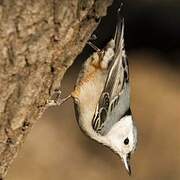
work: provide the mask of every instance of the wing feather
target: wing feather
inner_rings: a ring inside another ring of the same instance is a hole
[[[106,134],[111,128],[113,124],[120,120],[121,117],[128,111],[130,104],[130,100],[129,96],[130,92],[129,83],[129,77],[127,58],[125,54],[124,45],[124,20],[118,11],[118,22],[116,27],[115,38],[115,45],[114,49],[115,53],[111,64],[109,68],[108,74],[104,88],[99,100],[99,102],[97,106],[96,112],[92,122],[93,124],[93,128],[94,130],[102,135]]]

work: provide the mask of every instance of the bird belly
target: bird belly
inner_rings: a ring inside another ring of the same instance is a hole
[[[92,127],[92,121],[98,102],[101,94],[104,87],[105,82],[107,74],[108,73],[101,71],[103,70],[97,70],[89,79],[85,78],[85,77],[81,79],[79,83],[81,85],[77,85],[74,92],[72,94],[76,102],[79,109],[78,117],[78,121],[79,125],[83,131],[87,132],[85,133],[92,137],[92,133],[93,135],[95,132]]]

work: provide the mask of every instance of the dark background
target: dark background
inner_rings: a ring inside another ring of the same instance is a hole
[[[139,49],[145,49],[154,50],[159,53],[167,57],[171,56],[172,60],[169,62],[169,59],[167,62],[174,66],[180,66],[179,56],[180,56],[179,48],[180,46],[180,1],[176,0],[131,0],[125,1],[115,0],[112,6],[108,10],[108,15],[101,19],[99,26],[95,31],[94,34],[96,34],[97,38],[94,42],[98,47],[103,48],[113,35],[115,30],[116,14],[117,10],[120,6],[120,2],[123,2],[123,8],[122,13],[125,19],[125,33],[126,47],[127,51]],[[86,47],[83,55],[90,51],[88,46]]]
[[[115,180],[119,179],[150,180],[154,179],[161,180],[176,180],[180,179],[180,118],[180,34],[180,1],[176,0],[129,0],[124,2],[125,32],[125,40],[126,48],[130,65],[130,71],[132,106],[132,112],[138,128],[138,147],[132,158],[133,175],[130,178],[125,171],[120,159],[108,149],[84,136],[79,129],[75,119],[72,100],[60,107],[55,107],[49,108],[35,126],[26,141],[22,149],[9,172],[7,180],[47,180],[51,179],[56,180],[62,179],[69,180],[83,179],[88,180]],[[100,48],[104,47],[105,45],[113,35],[115,27],[117,9],[121,1],[116,0],[111,8],[109,8],[107,17],[103,18],[97,30],[93,33],[97,35],[97,40],[92,42]],[[69,94],[72,90],[82,63],[94,51],[87,44],[82,53],[65,75],[62,85],[63,96]]]

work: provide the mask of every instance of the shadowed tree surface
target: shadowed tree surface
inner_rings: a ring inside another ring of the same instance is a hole
[[[112,0],[41,0],[37,1],[29,0],[0,0],[0,179],[4,178],[10,165],[17,153],[21,145],[32,126],[44,111],[47,101],[53,93],[55,89],[59,88],[61,80],[68,67],[72,64],[77,55],[81,52],[91,34],[97,26],[100,18],[106,14],[107,7],[111,4]]]

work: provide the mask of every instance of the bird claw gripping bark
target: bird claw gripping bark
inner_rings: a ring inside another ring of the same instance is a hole
[[[68,97],[62,98],[61,99],[61,94],[62,94],[61,90],[55,90],[54,94],[53,94],[52,98],[47,101],[47,106],[59,106],[69,99],[71,96],[71,95],[66,96]]]

